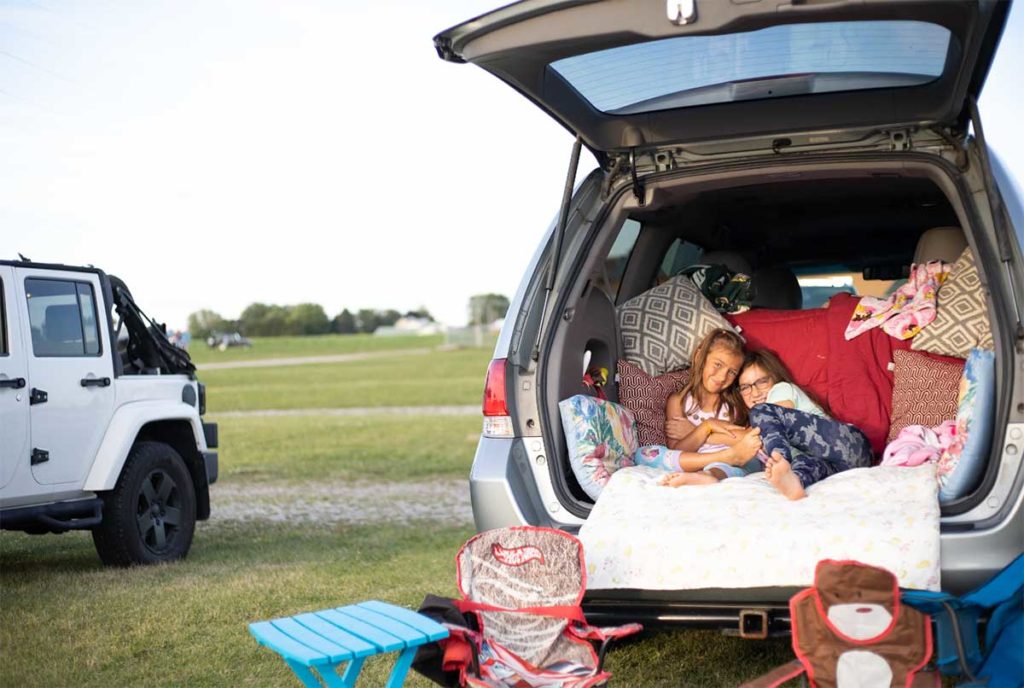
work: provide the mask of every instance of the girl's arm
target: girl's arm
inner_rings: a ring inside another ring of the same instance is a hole
[[[732,465],[741,466],[751,460],[756,454],[757,450],[762,448],[758,430],[751,430],[741,434],[739,439],[734,446],[714,452],[701,453],[686,451],[680,452],[678,460],[680,470],[691,472],[696,472],[715,462],[722,462]]]
[[[683,414],[682,393],[673,393],[668,398],[666,405],[666,424],[665,428],[668,448],[688,452],[694,452],[707,441],[708,437],[712,432],[710,427],[705,423],[695,426]]]

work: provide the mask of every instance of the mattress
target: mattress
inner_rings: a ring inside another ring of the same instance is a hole
[[[678,590],[812,585],[815,565],[820,559],[855,560],[893,571],[902,587],[931,590],[940,589],[939,506],[934,466],[927,464],[916,467],[879,467],[852,469],[809,487],[806,499],[790,501],[776,491],[761,473],[725,480],[715,485],[672,488],[656,485],[662,473],[648,467],[625,468],[614,473],[578,534],[585,548],[588,591],[611,589]]]

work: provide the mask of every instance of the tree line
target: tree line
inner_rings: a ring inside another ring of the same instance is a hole
[[[378,327],[394,325],[401,317],[414,317],[434,320],[426,308],[403,312],[396,310],[359,309],[355,313],[345,308],[331,319],[320,304],[304,303],[292,305],[271,305],[260,303],[253,303],[244,309],[237,320],[228,319],[209,309],[204,309],[191,313],[188,317],[188,330],[193,337],[204,339],[215,333],[239,332],[247,336],[307,335],[373,333]]]
[[[237,320],[226,319],[211,309],[202,309],[188,315],[188,330],[192,337],[205,339],[213,334],[239,332],[247,336],[309,335],[372,333],[379,327],[392,326],[402,317],[413,317],[434,321],[433,317],[425,307],[405,312],[392,309],[359,309],[354,312],[346,308],[333,317],[329,317],[323,307],[314,303],[303,303],[292,305],[280,305],[253,303],[244,309]],[[509,306],[509,299],[501,294],[477,294],[470,298],[468,307],[469,325],[487,325],[504,316]]]

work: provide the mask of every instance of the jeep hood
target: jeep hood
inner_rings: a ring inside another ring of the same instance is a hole
[[[992,0],[535,0],[524,0],[450,28],[433,38],[439,57],[448,61],[473,63],[494,74],[543,109],[596,152],[808,130],[878,127],[922,123],[964,127],[967,121],[966,100],[979,95],[1011,4]]]

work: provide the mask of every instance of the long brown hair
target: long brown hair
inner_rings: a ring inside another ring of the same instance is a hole
[[[691,359],[689,379],[681,392],[681,397],[685,404],[686,395],[691,396],[695,409],[703,409],[706,393],[702,383],[702,373],[709,354],[714,348],[723,348],[742,357],[744,356],[744,341],[733,331],[720,328],[708,333],[694,351]],[[717,418],[723,406],[728,406],[731,423],[745,423],[746,408],[739,394],[736,382],[738,373],[736,379],[721,393],[714,412]],[[690,414],[694,408],[686,408],[683,411]]]
[[[754,364],[774,379],[775,383],[785,382],[799,387],[785,365],[778,356],[771,349],[762,349],[746,353],[741,372]],[[832,415],[828,405],[816,395],[800,386],[803,392],[828,415]],[[747,404],[743,403],[744,410]]]

